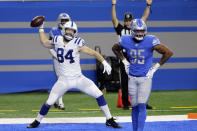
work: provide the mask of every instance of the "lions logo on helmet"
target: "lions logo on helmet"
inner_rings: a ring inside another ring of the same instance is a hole
[[[77,24],[76,26],[75,22],[71,21],[67,22],[62,26],[61,32],[65,40],[68,41],[72,40],[73,38],[77,36],[78,29],[77,28]],[[65,31],[68,29],[73,30],[73,33],[68,32],[70,33],[67,32],[69,31]]]
[[[71,20],[70,16],[66,13],[60,13],[57,19],[57,22],[60,29],[62,28],[63,24],[64,24],[69,21],[71,21]]]
[[[131,27],[132,37],[139,41],[143,40],[147,33],[147,27],[144,21],[140,19],[134,19],[131,24]]]

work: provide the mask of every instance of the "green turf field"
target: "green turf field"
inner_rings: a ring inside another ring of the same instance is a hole
[[[153,110],[148,110],[148,115],[183,115],[189,113],[197,113],[197,90],[192,90],[188,91],[152,91],[148,104],[155,107],[157,108]],[[37,113],[40,109],[42,105],[46,100],[48,96],[48,94],[44,92],[31,92],[29,93],[3,94],[0,94],[0,118],[25,118],[36,117]],[[97,102],[94,98],[78,92],[68,92],[63,98],[66,107],[66,111],[57,110],[53,107],[51,108],[49,113],[48,113],[47,117],[80,117],[91,116],[89,117],[98,116],[104,116],[102,111],[98,110]],[[112,93],[107,93],[104,95],[109,106],[113,116],[130,116],[131,110],[125,110],[116,107],[118,95],[119,94],[114,92]],[[93,110],[87,110],[91,108]]]

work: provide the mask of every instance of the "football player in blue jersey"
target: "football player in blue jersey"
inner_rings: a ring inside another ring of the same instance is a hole
[[[152,35],[146,35],[147,33],[147,27],[145,23],[142,19],[134,19],[131,24],[131,26],[132,36],[122,36],[120,41],[119,44],[115,43],[112,49],[115,54],[121,59],[124,64],[126,72],[127,72],[129,78],[128,85],[129,89],[129,94],[131,98],[132,114],[132,120],[133,130],[136,131],[143,131],[147,114],[146,109],[146,105],[149,98],[151,92],[152,80],[153,75],[159,68],[162,65],[173,55],[173,52],[166,46],[160,43],[159,39],[156,36]],[[162,55],[161,59],[156,64],[152,65],[153,52],[154,50]],[[127,53],[127,57],[129,58],[130,63],[126,60],[122,53],[121,49],[125,49]]]
[[[49,33],[49,40],[52,40],[55,36],[60,35],[62,36],[61,30],[63,25],[64,24],[72,19],[70,17],[67,13],[60,13],[57,19],[58,26],[56,27],[52,27],[52,28]],[[59,76],[58,62],[57,59],[57,54],[55,50],[54,49],[50,49],[49,51],[52,56],[53,62],[53,68],[55,72],[56,76],[57,80]],[[55,108],[58,108],[62,110],[65,110],[65,108],[62,97],[60,97],[57,102],[57,103],[54,104]]]

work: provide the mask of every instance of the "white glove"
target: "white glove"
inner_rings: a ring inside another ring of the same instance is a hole
[[[159,69],[160,65],[161,64],[157,63],[151,67],[146,75],[147,77],[151,79],[152,78],[154,73]]]
[[[112,74],[111,73],[112,68],[111,67],[108,63],[104,60],[102,63],[104,67],[103,73],[107,72],[108,75]]]
[[[123,60],[122,61],[122,62],[124,65],[126,73],[129,74],[129,69],[130,63],[125,59]]]

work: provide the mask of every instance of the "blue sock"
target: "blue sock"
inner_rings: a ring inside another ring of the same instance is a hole
[[[139,116],[138,106],[134,106],[133,108],[132,106],[132,119],[133,131],[137,131],[138,123],[138,114]]]
[[[42,115],[46,115],[47,114],[49,109],[50,109],[50,106],[48,106],[45,104],[44,103],[39,113]]]
[[[107,104],[103,95],[99,96],[101,97],[96,98],[97,102],[99,106],[103,106]]]
[[[147,113],[146,110],[146,104],[145,103],[141,103],[139,104],[138,105],[139,112],[138,119],[138,131],[143,131],[145,123]]]

